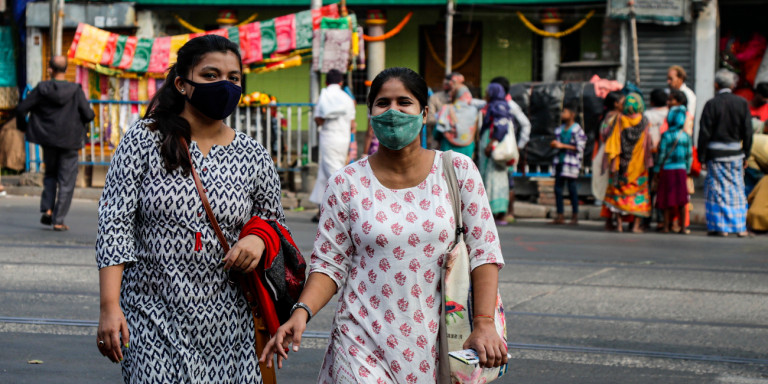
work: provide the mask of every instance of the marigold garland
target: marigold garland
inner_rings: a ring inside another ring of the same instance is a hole
[[[565,31],[557,32],[550,32],[542,30],[538,28],[534,25],[519,11],[516,12],[519,18],[528,29],[537,34],[544,37],[560,38],[564,36],[568,35],[582,28],[591,17],[595,14],[595,10],[592,10],[581,20],[573,26]]]
[[[206,30],[198,28],[193,25],[182,18],[177,14],[173,14],[174,18],[185,28],[194,33],[202,33],[206,32]],[[256,19],[259,14],[255,13],[240,23],[236,24],[238,27],[243,25],[248,24]]]
[[[383,41],[388,39],[398,34],[409,21],[413,14],[413,12],[409,12],[398,25],[391,30],[382,35],[378,36],[373,36],[363,35],[363,39],[367,42],[374,42]]]
[[[456,63],[451,65],[451,69],[454,70],[459,68],[466,64],[466,63],[471,57],[479,40],[479,34],[476,34],[474,39],[470,47],[464,57]],[[446,66],[445,61],[441,60],[439,56],[435,50],[429,38],[425,32],[425,39],[429,52],[432,57],[440,67],[445,68]]]

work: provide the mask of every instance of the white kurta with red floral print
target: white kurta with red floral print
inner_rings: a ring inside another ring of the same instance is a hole
[[[341,290],[330,341],[318,382],[330,384],[345,383],[434,383],[436,375],[437,342],[440,314],[440,265],[444,254],[454,239],[454,221],[447,183],[443,176],[442,153],[436,152],[431,174],[416,187],[398,190],[388,189],[379,183],[365,159],[342,169],[329,180],[321,212],[321,219],[311,261],[311,272],[321,272],[332,278]],[[466,237],[472,268],[488,263],[503,264],[498,237],[480,175],[473,162],[466,156],[454,153],[454,163],[463,202],[463,220],[468,233]]]

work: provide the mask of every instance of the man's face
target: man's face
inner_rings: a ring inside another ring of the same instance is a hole
[[[449,93],[452,89],[451,82],[447,79],[443,81],[443,90],[447,93]]]
[[[681,77],[679,77],[677,71],[673,69],[672,69],[668,71],[667,80],[667,82],[670,88],[671,89],[675,90],[679,90],[682,85],[683,85],[683,81]]]

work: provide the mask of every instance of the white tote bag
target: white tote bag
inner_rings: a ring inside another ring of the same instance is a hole
[[[592,194],[597,200],[601,201],[604,199],[609,180],[609,172],[602,172],[602,167],[605,150],[605,145],[600,145],[599,149],[592,162],[592,181],[591,185],[592,189]]]
[[[502,166],[510,166],[516,164],[519,159],[519,152],[512,122],[509,120],[508,127],[512,127],[503,138],[493,149],[491,153],[491,158],[497,163]],[[508,120],[507,118],[502,120]]]

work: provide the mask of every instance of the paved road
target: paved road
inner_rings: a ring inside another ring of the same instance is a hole
[[[647,234],[643,235],[603,233],[596,222],[574,227],[553,228],[540,221],[525,221],[499,230],[507,266],[501,273],[501,288],[507,314],[512,359],[510,372],[499,383],[768,383],[768,238],[726,239],[704,237],[701,230],[691,236]],[[98,318],[98,279],[93,253],[96,219],[95,201],[75,200],[68,222],[72,230],[65,233],[52,232],[38,224],[37,197],[7,197],[0,200],[0,383],[100,383],[120,381],[120,369],[100,356],[94,346],[95,322]],[[312,383],[321,362],[325,339],[306,339],[302,352],[293,356],[279,376],[280,383]],[[301,248],[308,254],[315,231],[308,212],[288,212],[288,220]],[[327,332],[331,322],[331,310],[325,309],[310,323],[310,331]],[[42,360],[43,364],[28,364],[28,360]]]

